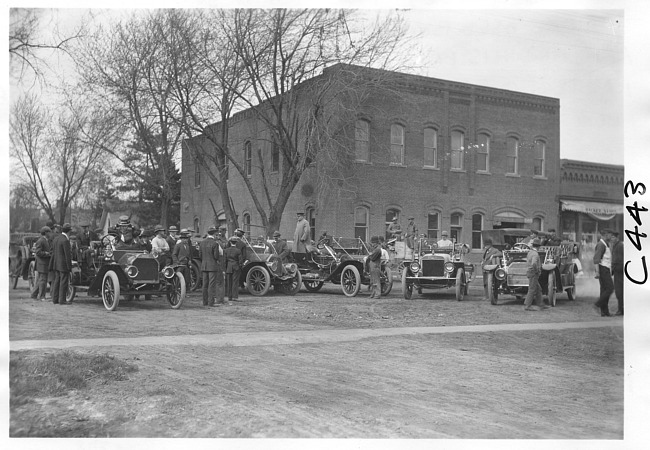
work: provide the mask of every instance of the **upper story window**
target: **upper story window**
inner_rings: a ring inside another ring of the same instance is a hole
[[[368,208],[364,207],[356,207],[354,215],[355,219],[354,237],[359,238],[365,242],[367,241],[368,229],[368,216],[369,218]]]
[[[451,169],[455,169],[462,170],[463,168],[464,139],[464,133],[460,131],[451,131]]]
[[[506,174],[518,174],[518,162],[519,140],[515,137],[508,137],[507,140],[506,163]]]
[[[280,163],[280,151],[278,143],[274,139],[272,143],[271,152],[271,172],[277,172],[279,171]]]
[[[244,152],[244,157],[245,161],[244,168],[246,176],[249,177],[252,175],[252,152],[251,145],[250,141],[245,143]]]
[[[390,165],[404,165],[404,127],[398,124],[392,124],[391,127],[391,154]]]
[[[545,176],[545,165],[546,147],[546,143],[538,139],[535,143],[534,166],[534,176],[543,177]]]
[[[369,161],[369,122],[362,120],[357,120],[355,126],[355,161],[365,162]]]
[[[432,128],[425,128],[424,131],[423,148],[424,146],[424,166],[429,167],[437,167],[437,145],[438,137],[437,130]]]
[[[489,172],[490,139],[488,135],[484,133],[480,133],[478,136],[478,145],[476,153],[477,155],[477,172]]]
[[[195,158],[194,163],[194,187],[196,188],[200,187],[201,183],[201,167],[198,161]]]

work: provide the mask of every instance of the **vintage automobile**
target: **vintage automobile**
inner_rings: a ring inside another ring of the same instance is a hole
[[[280,257],[274,251],[273,246],[266,246],[260,247],[252,245],[245,237],[241,240],[246,244],[245,250],[244,263],[241,270],[240,281],[240,287],[245,287],[249,293],[255,296],[265,296],[272,286],[276,292],[294,296],[299,290],[302,283],[301,273],[295,263],[286,263],[282,264]]]
[[[77,291],[87,291],[89,296],[96,296],[101,295],[105,308],[110,311],[114,311],[118,306],[122,295],[128,299],[138,295],[150,296],[164,294],[173,309],[180,308],[186,295],[186,287],[184,278],[179,266],[168,263],[163,255],[134,248],[117,248],[114,237],[106,234],[99,242],[91,242],[91,261],[73,261],[73,269],[71,279],[71,285],[74,289],[72,296],[67,300],[72,301]]]
[[[35,262],[33,250],[33,246],[40,236],[38,233],[11,233],[9,241],[9,271],[10,285],[12,289],[16,289],[18,281],[21,278],[29,282],[30,293],[35,287]]]
[[[353,297],[358,294],[362,285],[370,286],[370,276],[366,269],[365,260],[369,252],[365,243],[359,238],[349,239],[331,238],[326,242],[319,242],[313,252],[308,253],[306,260],[296,262],[302,275],[303,284],[308,292],[316,292],[321,289],[326,281],[341,286],[342,292],[349,297]],[[392,289],[393,281],[391,271],[386,260],[381,262],[381,295],[388,295]]]
[[[531,230],[527,229],[507,229],[482,230],[482,239],[491,238],[493,242],[493,246],[502,252],[502,256],[497,264],[484,265],[483,269],[487,274],[488,293],[491,304],[496,305],[499,295],[513,295],[518,299],[523,299],[528,291],[528,285],[526,257],[531,247],[522,241],[531,235]],[[576,300],[575,274],[579,271],[576,261],[579,251],[579,246],[577,242],[564,241],[557,245],[544,245],[550,234],[539,231],[538,235],[543,244],[537,249],[542,263],[542,271],[539,280],[543,295],[547,296],[550,305],[555,307],[557,295],[566,292],[569,300]]]
[[[470,250],[466,244],[454,243],[451,247],[438,248],[436,244],[429,241],[422,236],[416,241],[412,259],[403,262],[402,277],[402,291],[404,299],[411,299],[414,290],[421,294],[424,289],[447,289],[454,288],[456,299],[460,302],[468,292],[468,284],[472,281],[474,274],[474,265],[464,261],[464,255]]]

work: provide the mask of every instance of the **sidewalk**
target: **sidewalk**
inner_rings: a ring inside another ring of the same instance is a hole
[[[499,332],[579,329],[613,327],[623,327],[623,318],[616,317],[611,319],[587,322],[507,324],[474,325],[470,326],[389,328],[329,330],[311,330],[245,333],[207,334],[168,336],[149,336],[145,337],[49,340],[28,340],[10,341],[10,351],[55,348],[61,349],[77,347],[104,347],[154,345],[166,346],[175,345],[205,345],[221,347],[236,346],[290,345],[353,341],[378,337],[426,334]]]

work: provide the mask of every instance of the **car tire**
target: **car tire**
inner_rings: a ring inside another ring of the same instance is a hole
[[[109,311],[114,311],[118,306],[120,298],[120,285],[118,276],[114,271],[110,270],[105,273],[102,281],[101,292],[102,298],[105,308]]]
[[[172,280],[169,283],[166,294],[169,303],[172,309],[179,309],[184,301],[186,294],[186,288],[185,279],[183,275],[180,271],[176,271]]]
[[[575,285],[568,289],[566,289],[566,294],[567,292],[568,299],[572,301],[577,299],[576,291],[576,287]]]
[[[464,269],[458,268],[456,276],[456,284],[455,286],[456,300],[461,302],[464,298],[465,290],[465,282]]]
[[[353,297],[357,295],[360,289],[361,283],[361,279],[359,271],[354,265],[348,263],[341,272],[340,282],[343,293],[348,297]]]
[[[548,300],[551,307],[555,307],[556,305],[556,289],[555,274],[554,272],[550,272],[548,276],[547,290],[548,292]]]
[[[381,296],[387,296],[391,292],[393,285],[392,270],[388,267],[386,265],[382,271],[381,288]]]
[[[76,286],[69,284],[68,287],[65,300],[67,303],[71,303],[74,301],[76,294]]]
[[[302,284],[302,277],[300,272],[296,271],[295,275],[290,282],[283,284],[283,288],[282,291],[286,294],[292,296],[296,295],[299,291]]]
[[[407,300],[411,299],[412,298],[413,290],[413,284],[407,282],[407,270],[405,267],[402,271],[402,279],[401,277],[402,285],[402,290],[403,298]]]
[[[325,282],[319,281],[317,281],[303,280],[303,284],[305,288],[308,292],[316,292],[320,290],[323,286]]]
[[[489,272],[487,282],[488,294],[491,306],[492,305],[497,305],[498,295],[495,284],[494,278],[494,274],[493,272]]]
[[[248,272],[246,276],[246,287],[250,294],[256,296],[264,296],[270,288],[271,284],[270,272],[265,267],[259,266],[253,266]]]
[[[190,276],[189,290],[193,292],[197,290],[200,287],[202,274],[198,265],[193,261],[192,261],[189,268]]]

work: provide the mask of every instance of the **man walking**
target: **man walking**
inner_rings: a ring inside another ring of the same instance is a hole
[[[226,284],[226,294],[228,298],[228,301],[238,301],[241,268],[243,264],[243,255],[241,251],[236,245],[239,240],[236,236],[231,237],[228,245],[224,251]]]
[[[613,282],[611,274],[611,268],[612,258],[611,251],[608,245],[608,241],[611,236],[611,230],[605,229],[600,232],[601,236],[595,248],[593,262],[597,269],[598,276],[600,287],[600,293],[598,301],[593,305],[600,310],[601,317],[610,316],[609,309],[609,298],[614,290]]]
[[[303,262],[306,258],[307,250],[307,246],[310,242],[310,229],[309,224],[305,218],[304,212],[297,212],[297,222],[294,234],[293,245],[292,249],[293,257],[295,262]]]
[[[532,305],[533,301],[538,307],[545,308],[542,302],[542,290],[539,281],[539,277],[541,274],[541,261],[537,250],[541,244],[540,239],[536,238],[531,241],[532,248],[529,251],[526,258],[527,268],[527,275],[529,282],[528,291],[524,303],[524,310],[529,311],[533,311],[538,310]]]
[[[218,231],[216,227],[212,226],[207,231],[208,235],[200,244],[202,280],[202,287],[203,305],[212,307],[224,304],[223,293],[223,273],[221,260],[223,256],[223,251],[215,239],[215,235]]]
[[[61,228],[61,234],[55,237],[52,243],[52,256],[49,263],[49,271],[53,273],[53,280],[51,288],[52,300],[53,304],[67,305],[66,299],[72,268],[71,246],[68,235],[71,230],[71,224],[65,223]]]
[[[617,299],[618,307],[617,311],[615,315],[620,316],[624,315],[624,253],[624,247],[623,242],[619,240],[619,233],[616,231],[611,231],[610,246],[612,259],[611,262],[611,270],[613,277],[614,291]]]
[[[41,235],[34,245],[35,261],[36,259],[35,271],[37,272],[36,287],[31,296],[34,299],[42,301],[46,301],[46,293],[50,260],[52,255],[50,243],[50,237],[52,233],[51,229],[45,225],[40,231]]]

